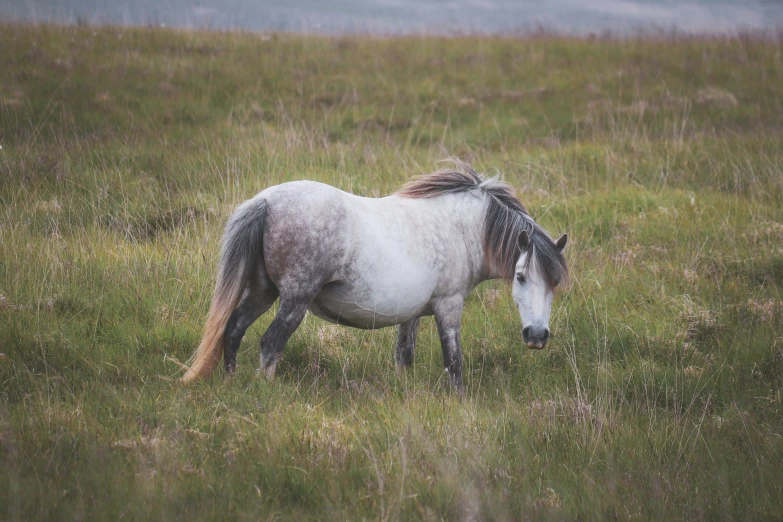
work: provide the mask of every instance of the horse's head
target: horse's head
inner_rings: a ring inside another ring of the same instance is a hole
[[[546,238],[547,244],[532,243],[527,232],[521,232],[519,240],[519,246],[522,253],[516,263],[514,279],[512,283],[512,296],[519,310],[523,326],[522,334],[525,344],[532,349],[543,349],[550,337],[549,320],[554,290],[561,281],[560,270],[552,270],[548,263],[557,261],[551,257],[556,256],[563,260],[561,253],[566,246],[567,238],[565,234],[552,243],[551,239]]]

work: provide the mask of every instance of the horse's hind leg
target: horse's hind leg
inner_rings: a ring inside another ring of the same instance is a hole
[[[229,318],[224,335],[224,370],[229,374],[234,372],[236,364],[236,355],[242,339],[250,325],[271,307],[279,295],[277,289],[270,283],[263,286],[251,285],[245,293],[238,307]]]
[[[297,329],[304,317],[312,299],[297,298],[282,296],[277,314],[261,339],[261,370],[265,373],[266,377],[271,379],[274,375],[277,364],[288,340],[293,333]]]
[[[398,337],[395,358],[396,364],[399,368],[412,366],[416,339],[420,318],[415,318],[400,325],[398,331]]]

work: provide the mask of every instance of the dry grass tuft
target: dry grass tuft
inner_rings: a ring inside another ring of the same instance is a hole
[[[726,90],[715,87],[708,87],[698,91],[695,102],[701,105],[706,104],[712,104],[722,108],[730,108],[738,106],[738,102],[734,94]]]
[[[137,438],[123,439],[112,442],[112,447],[137,450],[157,450],[165,448],[170,445],[168,440],[158,435],[151,436],[143,435]]]
[[[313,463],[326,465],[333,468],[343,465],[354,445],[354,438],[353,430],[338,420],[324,417],[319,425],[306,427],[302,435],[305,443],[309,446]]]
[[[713,337],[721,330],[721,326],[718,320],[718,316],[714,311],[706,310],[689,311],[684,316],[687,326],[683,336],[686,340],[701,340]]]
[[[749,299],[746,305],[748,311],[762,322],[770,322],[783,311],[783,306],[779,300],[775,299],[759,300]]]
[[[55,198],[49,200],[37,202],[35,206],[36,210],[56,215],[61,213],[63,208],[61,203]]]
[[[0,310],[4,310],[17,311],[28,309],[29,307],[25,305],[15,304],[11,303],[9,299],[4,295],[0,293]]]
[[[560,497],[552,487],[546,487],[535,502],[536,511],[556,511],[560,509],[562,502]]]
[[[502,294],[500,290],[496,289],[487,289],[483,294],[484,300],[486,307],[491,308],[495,308],[500,300],[502,299]]]
[[[353,336],[350,331],[345,327],[331,324],[327,324],[318,328],[317,335],[318,339],[323,350],[330,356],[339,359],[343,357],[345,350],[345,346],[352,342]]]

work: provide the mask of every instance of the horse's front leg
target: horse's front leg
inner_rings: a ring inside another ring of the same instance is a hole
[[[398,337],[395,357],[395,361],[398,368],[408,367],[412,366],[416,339],[420,318],[415,318],[400,325],[398,331]]]
[[[461,296],[437,302],[432,306],[440,338],[445,368],[449,375],[451,383],[456,391],[461,394],[464,392],[462,376],[462,359],[460,339],[460,323],[465,299]]]

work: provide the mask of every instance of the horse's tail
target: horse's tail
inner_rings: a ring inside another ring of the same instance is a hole
[[[200,343],[189,362],[187,372],[182,378],[183,383],[189,383],[209,376],[218,364],[223,352],[224,332],[229,318],[237,307],[245,289],[257,264],[258,256],[262,255],[262,239],[268,204],[264,199],[254,198],[240,205],[232,215],[227,224],[223,235],[221,253],[215,289],[204,332]]]

